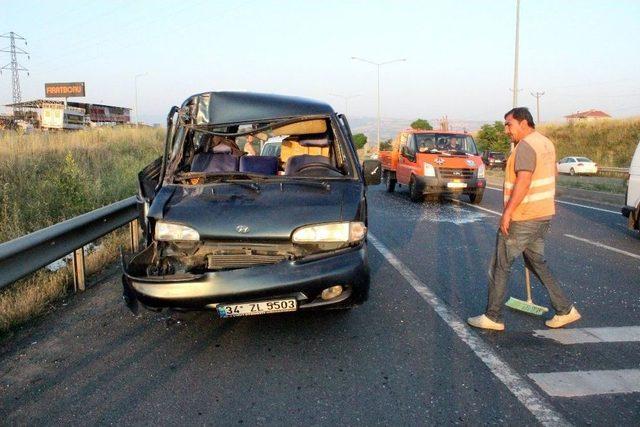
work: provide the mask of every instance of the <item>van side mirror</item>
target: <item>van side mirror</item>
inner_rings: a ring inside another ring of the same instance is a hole
[[[362,166],[365,183],[367,185],[377,185],[381,183],[381,171],[382,173],[381,162],[378,160],[364,160]]]

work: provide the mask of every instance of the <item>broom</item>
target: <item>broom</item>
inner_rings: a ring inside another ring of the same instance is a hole
[[[525,279],[526,285],[527,299],[528,300],[524,301],[511,297],[509,299],[505,304],[507,306],[515,310],[523,311],[523,312],[535,315],[542,315],[548,311],[546,307],[534,304],[532,300],[531,288],[530,279],[530,275],[529,271],[525,265]]]

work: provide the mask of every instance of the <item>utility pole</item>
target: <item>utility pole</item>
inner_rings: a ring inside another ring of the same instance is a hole
[[[536,98],[536,105],[537,121],[538,125],[540,122],[540,97],[544,95],[546,93],[544,92],[537,92],[533,93],[533,92],[530,94]]]
[[[139,77],[145,76],[149,73],[146,72],[144,73],[138,74],[134,76],[134,86],[135,98],[134,102],[135,112],[135,122],[137,128],[139,125],[138,102],[138,86],[137,82]]]
[[[519,55],[519,20],[520,0],[516,0],[516,22],[515,45],[514,73],[513,92],[513,108],[517,108],[518,88],[518,77]]]
[[[25,71],[29,75],[28,70],[18,63],[17,59],[17,55],[24,54],[30,59],[28,52],[16,46],[16,40],[23,40],[26,46],[27,42],[26,39],[19,35],[13,32],[9,32],[0,36],[0,38],[5,38],[10,40],[10,47],[1,49],[0,52],[10,53],[11,62],[0,68],[0,74],[2,70],[11,70],[12,74],[12,88],[13,112],[14,118],[21,115],[21,107],[17,104],[21,103],[21,94],[19,76],[20,71]]]
[[[360,96],[359,94],[353,95],[343,95],[330,93],[329,95],[341,98],[344,100],[345,106],[345,110],[344,114],[348,117],[349,115],[348,104],[350,99],[355,98]]]

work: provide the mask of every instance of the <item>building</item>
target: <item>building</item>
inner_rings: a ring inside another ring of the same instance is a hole
[[[574,114],[564,116],[567,122],[571,123],[585,121],[593,121],[607,119],[611,118],[611,116],[600,110],[596,110],[592,109],[590,110],[581,112],[577,112]]]
[[[36,127],[47,129],[78,129],[89,126],[113,125],[130,123],[130,108],[97,104],[70,101],[65,105],[63,100],[43,99],[38,99],[5,106],[10,107],[19,107],[22,112],[20,119],[30,122]]]

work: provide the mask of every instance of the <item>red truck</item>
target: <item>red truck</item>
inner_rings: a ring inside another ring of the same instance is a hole
[[[480,204],[486,186],[485,167],[472,137],[466,133],[446,131],[428,131],[410,129],[400,132],[392,142],[392,151],[380,151],[379,156],[382,167],[383,181],[388,192],[393,192],[396,184],[408,186],[411,200],[418,203],[424,199],[435,200],[444,195],[466,194],[472,203]]]

